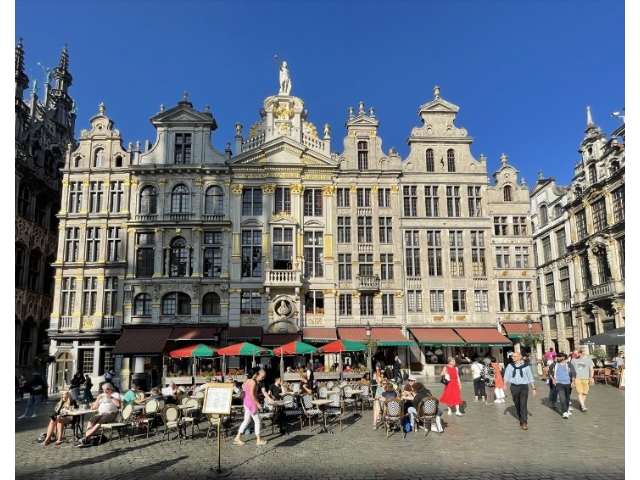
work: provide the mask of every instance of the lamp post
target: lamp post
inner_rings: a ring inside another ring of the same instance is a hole
[[[371,336],[371,326],[369,321],[368,320],[366,325],[367,345],[367,371],[369,372],[370,378],[369,376],[371,383],[373,380],[372,366],[371,355],[371,342],[370,344]]]
[[[538,365],[536,357],[537,342],[536,336],[533,332],[533,321],[530,317],[526,322],[529,331],[528,335],[529,335],[531,353],[531,357],[530,362],[535,366],[535,371],[532,365],[531,372],[538,371]]]

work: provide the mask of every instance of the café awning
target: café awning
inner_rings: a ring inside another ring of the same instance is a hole
[[[465,345],[469,347],[502,347],[513,346],[512,342],[495,328],[454,328],[455,332],[465,341]]]
[[[397,327],[371,327],[371,339],[377,340],[378,346],[382,347],[391,346],[410,346],[415,343],[411,340],[407,339],[402,333],[401,329]],[[367,341],[366,329],[363,327],[342,327],[338,329],[338,334],[341,339],[350,341],[363,342]]]
[[[260,340],[262,337],[263,331],[262,327],[231,327],[228,329],[227,338],[228,340],[237,341],[243,341]]]
[[[337,334],[335,328],[309,327],[303,328],[303,339],[305,342],[309,342],[326,343],[337,340]]]
[[[512,338],[515,339],[520,338],[524,335],[529,333],[528,323],[524,322],[504,322],[503,327],[506,333],[508,338]],[[531,332],[535,334],[543,334],[543,331],[541,327],[540,323],[533,323],[532,326]]]
[[[129,356],[138,357],[159,356],[163,350],[170,335],[173,329],[170,327],[154,327],[152,328],[125,328],[120,338],[111,353],[112,356],[120,357]]]
[[[464,346],[465,342],[454,330],[453,328],[411,328],[410,331],[414,336],[420,346],[432,346],[436,347],[443,346]]]

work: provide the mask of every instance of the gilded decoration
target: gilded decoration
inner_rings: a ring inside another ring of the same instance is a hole
[[[290,124],[283,122],[278,122],[277,125],[277,130],[280,135],[289,135],[291,131],[291,127]]]
[[[270,183],[266,183],[268,184],[264,184],[260,187],[262,188],[263,195],[271,195],[275,193],[276,185],[277,184]]]
[[[356,137],[356,131],[354,130],[350,130],[348,136],[354,138]]]
[[[224,180],[223,184],[228,187],[229,186],[231,185],[231,181],[229,179],[225,179],[227,180]]]
[[[357,192],[357,184],[356,186],[355,184],[350,186],[350,193],[352,194],[356,194]]]
[[[502,276],[505,277],[509,274],[508,273],[506,270],[503,270],[501,273]]]
[[[324,289],[323,292],[324,295],[334,295],[334,297],[337,293],[337,290],[333,289]]]
[[[238,288],[233,288],[235,289],[229,289],[228,292],[230,294],[240,294],[242,293],[242,289]]]
[[[371,138],[375,138],[377,136],[377,132],[376,131],[373,131],[369,132],[369,137]]]
[[[360,293],[359,291],[354,291],[352,294],[353,297],[355,298],[359,298],[361,294]]]
[[[401,291],[396,291],[394,294],[394,295],[396,298],[400,298],[404,296],[404,293]]]
[[[521,276],[526,276],[528,275],[528,271],[524,270],[523,270],[520,272]]]
[[[371,193],[373,194],[377,194],[379,189],[379,186],[377,185],[375,185],[371,187]]]
[[[454,318],[456,322],[465,322],[466,320],[466,316],[465,316],[459,315],[461,316],[455,316]]]
[[[93,318],[83,318],[82,321],[82,328],[85,329],[89,329],[93,328],[93,324],[94,324]]]
[[[337,187],[333,185],[329,185],[327,186],[323,186],[322,188],[322,192],[324,196],[331,196],[335,194],[337,189]]]
[[[290,108],[288,103],[281,103],[273,110],[274,114],[278,119],[285,120],[292,118],[294,114],[293,108]]]
[[[292,196],[293,195],[301,195],[304,190],[304,185],[300,184],[290,184],[290,188]]]
[[[163,186],[166,184],[166,179],[162,178],[158,180],[158,185]]]
[[[444,316],[434,316],[433,319],[434,322],[444,322]]]
[[[318,136],[316,128],[311,122],[303,122],[304,128],[305,126],[308,130],[309,128],[309,135],[315,138],[318,138]]]
[[[323,318],[308,318],[307,320],[307,324],[310,325],[322,325],[324,322]]]
[[[82,180],[84,181],[82,182],[84,186],[88,186],[90,183],[91,182],[87,179],[84,179],[86,180]]]
[[[262,121],[257,121],[259,122],[255,122],[250,128],[249,135],[249,137],[251,137],[255,136],[256,132],[256,131],[258,128],[262,123]]]
[[[198,186],[202,186],[203,182],[201,178],[196,178],[194,181],[194,185]]]
[[[397,194],[399,191],[399,186],[397,185],[392,185],[391,188],[391,193],[393,194]]]
[[[254,317],[250,317],[246,318],[242,318],[241,323],[244,325],[254,325],[258,324],[258,318]]]
[[[291,215],[286,212],[282,211],[277,213],[272,216],[271,221],[273,221],[281,219],[286,219],[295,222],[295,218]]]
[[[241,195],[243,192],[244,185],[242,184],[232,184],[231,186],[231,190],[233,194],[237,195]]]

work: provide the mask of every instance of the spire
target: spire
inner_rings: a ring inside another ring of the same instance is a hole
[[[594,124],[591,113],[590,106],[587,106],[587,126],[593,126]]]
[[[55,89],[60,90],[66,93],[68,89],[72,84],[72,77],[68,71],[69,63],[69,57],[67,47],[65,44],[61,53],[60,61],[58,65],[54,70],[53,75],[55,79]]]
[[[16,93],[16,98],[22,98],[23,92],[28,88],[28,84],[29,80],[24,70],[25,66],[24,59],[24,52],[22,42],[22,38],[20,38],[18,43],[15,49],[15,71]]]
[[[67,49],[67,45],[65,44],[61,53],[60,61],[59,64],[59,68],[63,71],[68,71],[69,61],[68,53]]]

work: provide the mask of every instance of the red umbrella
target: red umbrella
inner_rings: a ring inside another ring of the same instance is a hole
[[[240,343],[221,348],[217,351],[219,355],[237,356],[273,356],[273,351],[269,349],[246,342],[242,342]]]
[[[319,353],[331,353],[350,352],[365,351],[366,349],[365,345],[360,342],[349,341],[340,339],[332,342],[323,346],[318,348]]]
[[[277,356],[288,355],[297,355],[310,354],[317,353],[317,349],[311,345],[300,341],[294,341],[289,343],[273,349],[273,354]]]

